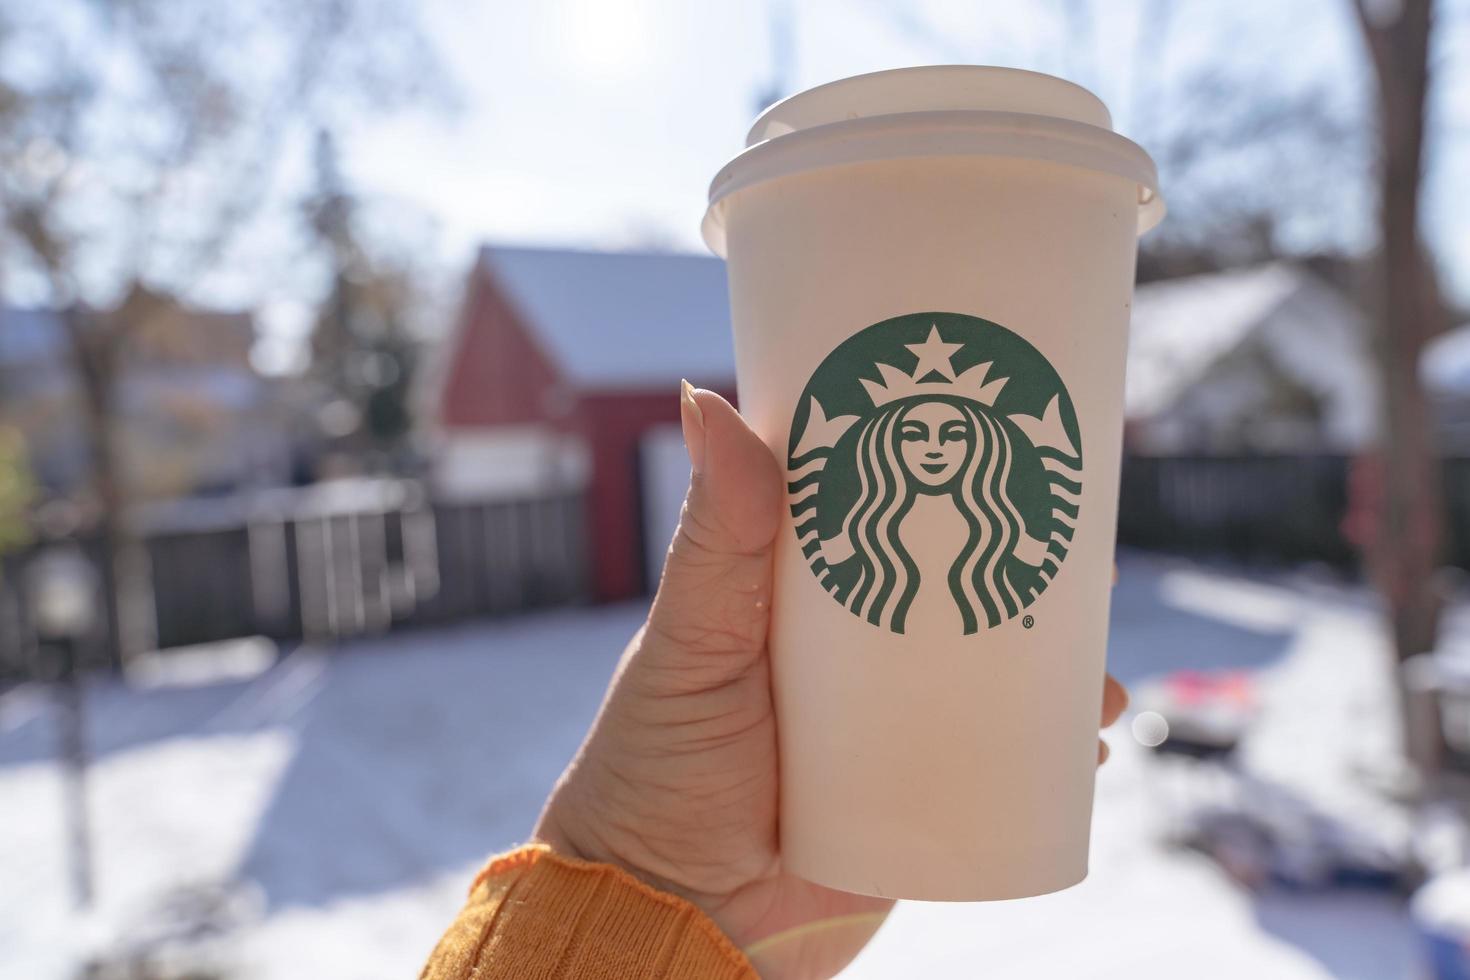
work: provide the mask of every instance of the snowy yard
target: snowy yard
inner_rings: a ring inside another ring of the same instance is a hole
[[[210,682],[94,685],[89,698],[99,909],[82,923],[69,910],[51,708],[39,692],[23,688],[0,699],[0,977],[67,978],[88,952],[147,936],[166,904],[212,908],[223,932],[211,949],[233,977],[401,978],[414,976],[485,854],[523,839],[551,782],[579,740],[640,608],[564,612],[357,643],[332,654],[304,648],[257,675]],[[1109,736],[1114,752],[1099,781],[1091,878],[1076,889],[1044,898],[986,905],[903,904],[846,977],[1280,978],[1409,978],[1417,975],[1416,950],[1399,902],[1374,892],[1301,893],[1242,889],[1204,857],[1157,843],[1171,806],[1159,762],[1129,737],[1126,718]],[[1353,772],[1388,751],[1387,673],[1372,608],[1361,595],[1302,575],[1259,579],[1136,555],[1125,562],[1114,605],[1111,669],[1132,686],[1180,667],[1261,669],[1266,712],[1242,750],[1249,765],[1307,799],[1339,806],[1355,792]]]

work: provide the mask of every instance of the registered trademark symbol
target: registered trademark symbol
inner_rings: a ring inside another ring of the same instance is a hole
[[[1036,624],[1033,616],[1029,614],[1023,617],[1022,622],[1023,628],[1030,629]]]

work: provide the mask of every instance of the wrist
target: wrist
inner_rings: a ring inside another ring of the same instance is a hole
[[[552,806],[548,806],[539,818],[532,835],[532,842],[544,844],[560,856],[577,860],[600,863],[616,864],[582,846],[574,837],[566,832],[554,814]]]
[[[533,833],[533,840],[546,845],[563,857],[618,867],[651,887],[687,898],[687,894],[665,878],[649,870],[647,863],[636,860],[637,846],[618,846],[600,826],[617,825],[617,819],[610,802],[590,800],[582,779],[566,780],[556,788],[539,818]]]

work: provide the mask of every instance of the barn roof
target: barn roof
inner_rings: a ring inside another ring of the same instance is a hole
[[[479,260],[557,365],[570,379],[585,386],[631,387],[688,377],[702,384],[714,384],[735,376],[725,269],[722,260],[702,255],[646,252],[609,252],[485,246]]]

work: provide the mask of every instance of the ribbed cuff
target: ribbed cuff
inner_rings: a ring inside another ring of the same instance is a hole
[[[454,980],[504,978],[541,980],[620,980],[643,977],[665,980],[753,980],[758,976],[745,957],[704,914],[687,901],[648,886],[617,867],[562,857],[543,844],[532,844],[493,858],[476,878],[466,906],[440,942],[422,972],[421,980]]]

